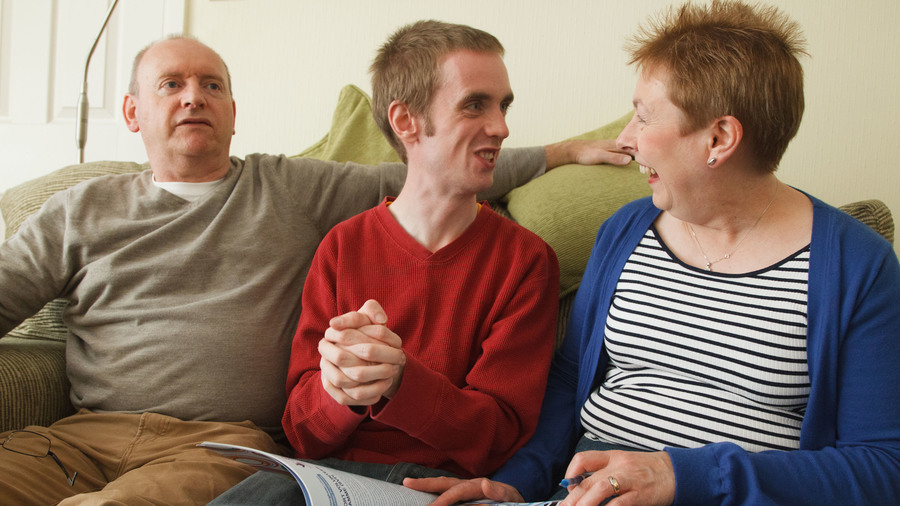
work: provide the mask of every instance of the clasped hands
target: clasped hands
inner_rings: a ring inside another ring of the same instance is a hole
[[[387,328],[387,314],[376,300],[369,300],[357,311],[352,311],[330,319],[329,326],[319,344],[321,379],[324,389],[340,404],[347,406],[372,406],[384,398],[391,399],[399,389],[406,360],[405,353],[401,350],[402,341],[399,336]]]

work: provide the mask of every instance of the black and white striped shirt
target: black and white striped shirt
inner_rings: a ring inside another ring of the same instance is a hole
[[[676,260],[651,228],[627,261],[620,278],[607,319],[604,343],[611,359],[603,383],[591,395],[582,410],[582,423],[588,434],[608,442],[658,451],[665,446],[696,447],[712,442],[731,441],[749,451],[796,449],[810,389],[806,351],[806,314],[809,256],[808,247],[768,268],[751,273],[737,275],[703,271]]]

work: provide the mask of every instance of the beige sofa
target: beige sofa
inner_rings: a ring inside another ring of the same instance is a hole
[[[560,261],[561,274],[560,289],[561,304],[557,340],[561,339],[572,299],[580,281],[596,233],[601,223],[624,203],[650,194],[645,179],[633,164],[625,168],[607,166],[591,167],[571,166],[561,167],[511,192],[501,201],[493,204],[497,210],[537,233],[555,249]],[[65,301],[56,300],[0,340],[0,432],[33,424],[46,425],[74,411],[68,397],[68,383],[65,372],[65,341],[67,332],[60,317]],[[330,130],[320,141],[298,155],[342,161],[350,160],[374,164],[383,161],[396,161],[397,157],[373,123],[369,98],[357,88],[349,86],[341,91]],[[6,191],[0,199],[0,210],[5,221],[7,237],[52,194],[85,179],[110,174],[146,170],[148,166],[130,162],[93,162],[63,168]],[[894,225],[890,211],[879,201],[869,200],[845,205],[842,209],[864,222],[893,242]],[[577,138],[614,138],[628,120],[626,116]]]

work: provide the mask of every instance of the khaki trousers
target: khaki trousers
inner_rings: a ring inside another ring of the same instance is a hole
[[[195,445],[203,441],[212,441],[247,446],[275,453],[283,453],[284,449],[275,443],[270,436],[251,423],[189,422],[158,414],[121,414],[95,413],[84,410],[46,427],[29,427],[25,429],[46,435],[51,441],[51,450],[60,460],[70,475],[77,473],[72,487],[66,479],[63,471],[51,457],[40,458],[0,449],[0,504],[21,505],[77,504],[180,505],[205,504],[252,474],[254,469]],[[0,442],[5,441],[9,432],[0,435]]]

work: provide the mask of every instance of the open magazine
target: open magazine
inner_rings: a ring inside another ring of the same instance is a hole
[[[275,454],[241,446],[211,442],[204,442],[197,445],[217,452],[224,456],[251,466],[263,471],[276,472],[293,476],[303,492],[307,504],[311,506],[350,506],[395,505],[424,506],[433,501],[437,496],[432,494],[416,491],[397,484],[382,481]],[[467,504],[526,504],[536,506],[549,506],[557,504],[556,501],[536,503],[501,503],[481,501]]]

